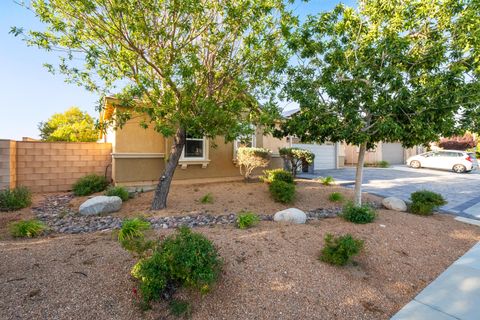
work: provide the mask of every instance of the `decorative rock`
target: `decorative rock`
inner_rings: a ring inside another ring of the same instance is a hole
[[[306,222],[307,216],[304,211],[294,208],[289,208],[275,213],[273,220],[277,222],[290,222],[298,224],[303,224]]]
[[[404,212],[407,211],[407,206],[405,202],[401,199],[394,197],[387,197],[382,200],[382,205],[386,208],[392,210]]]
[[[96,215],[104,213],[109,213],[119,211],[122,205],[122,201],[120,197],[116,196],[96,196],[86,201],[80,205],[79,210],[80,215]]]

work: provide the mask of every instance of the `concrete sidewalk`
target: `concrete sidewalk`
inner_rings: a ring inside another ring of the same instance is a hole
[[[391,318],[391,320],[480,320],[480,241],[471,249],[448,268],[436,279],[431,283],[410,302]]]

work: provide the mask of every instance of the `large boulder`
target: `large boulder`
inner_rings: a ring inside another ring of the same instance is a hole
[[[80,205],[79,210],[80,215],[96,215],[104,213],[111,213],[120,210],[122,205],[122,201],[120,197],[116,196],[98,196],[91,198],[86,201]]]
[[[291,222],[297,224],[304,224],[306,221],[307,217],[306,215],[303,211],[296,208],[290,208],[275,213],[273,220],[277,222]]]
[[[407,211],[407,206],[405,202],[401,199],[394,197],[387,197],[382,200],[382,205],[386,208],[392,210],[404,212]]]

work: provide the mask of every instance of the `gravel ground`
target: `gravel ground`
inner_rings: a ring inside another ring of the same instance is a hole
[[[335,217],[302,225],[289,225],[263,221],[258,227],[245,231],[226,226],[195,228],[214,241],[225,261],[224,271],[218,284],[209,295],[202,297],[189,292],[179,292],[178,297],[187,297],[193,301],[193,319],[388,319],[456,259],[480,239],[480,228],[453,221],[452,217],[444,215],[424,217],[390,211],[380,210],[378,220],[371,224],[355,225]],[[110,232],[92,234],[61,236],[28,240],[0,242],[0,253],[2,260],[0,267],[0,319],[170,319],[165,310],[165,303],[156,303],[151,311],[141,313],[135,305],[132,290],[135,284],[128,275],[134,260],[111,239]],[[357,265],[343,268],[330,266],[317,260],[324,236],[328,232],[336,234],[350,233],[365,240],[365,251],[355,259]],[[169,234],[172,230],[158,230],[159,235]]]
[[[341,192],[347,200],[353,199],[353,191],[339,186],[324,186],[319,182],[307,180],[297,180],[297,186],[296,198],[293,204],[283,204],[274,202],[270,196],[267,184],[259,182],[255,183],[234,182],[222,183],[214,183],[191,185],[172,185],[168,198],[167,209],[158,211],[149,211],[153,196],[153,191],[149,192],[139,193],[138,196],[123,203],[121,210],[111,215],[119,217],[136,216],[140,215],[147,216],[169,216],[202,213],[217,215],[236,213],[243,210],[250,210],[260,214],[273,214],[278,211],[291,207],[295,207],[307,211],[319,208],[329,208],[339,206],[329,201],[328,196],[333,192]],[[76,210],[89,197],[76,197],[70,203],[72,210]],[[210,204],[203,204],[198,200],[208,193],[212,194],[214,201]],[[364,194],[363,198],[365,202],[381,201],[379,197],[368,194]]]

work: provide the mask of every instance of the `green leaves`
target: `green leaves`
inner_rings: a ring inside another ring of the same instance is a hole
[[[282,0],[215,0],[211,1],[143,0],[108,1],[98,0],[33,0],[31,8],[47,27],[45,31],[31,31],[24,33],[21,28],[12,28],[11,33],[17,36],[23,36],[28,45],[60,53],[62,63],[54,69],[67,76],[67,80],[103,95],[119,92],[124,103],[135,106],[129,111],[145,113],[149,116],[148,124],[163,134],[172,134],[179,126],[193,132],[200,132],[209,137],[225,135],[230,141],[239,135],[237,123],[270,120],[269,116],[263,116],[258,101],[269,101],[279,83],[279,73],[285,68],[289,56],[283,42],[283,36],[297,20],[286,10]]]
[[[71,107],[63,113],[57,113],[51,116],[46,122],[41,122],[39,125],[40,135],[43,141],[56,141],[79,142],[93,142],[97,141],[99,137],[99,133],[95,126],[95,120],[87,113],[82,111],[77,107]]]

